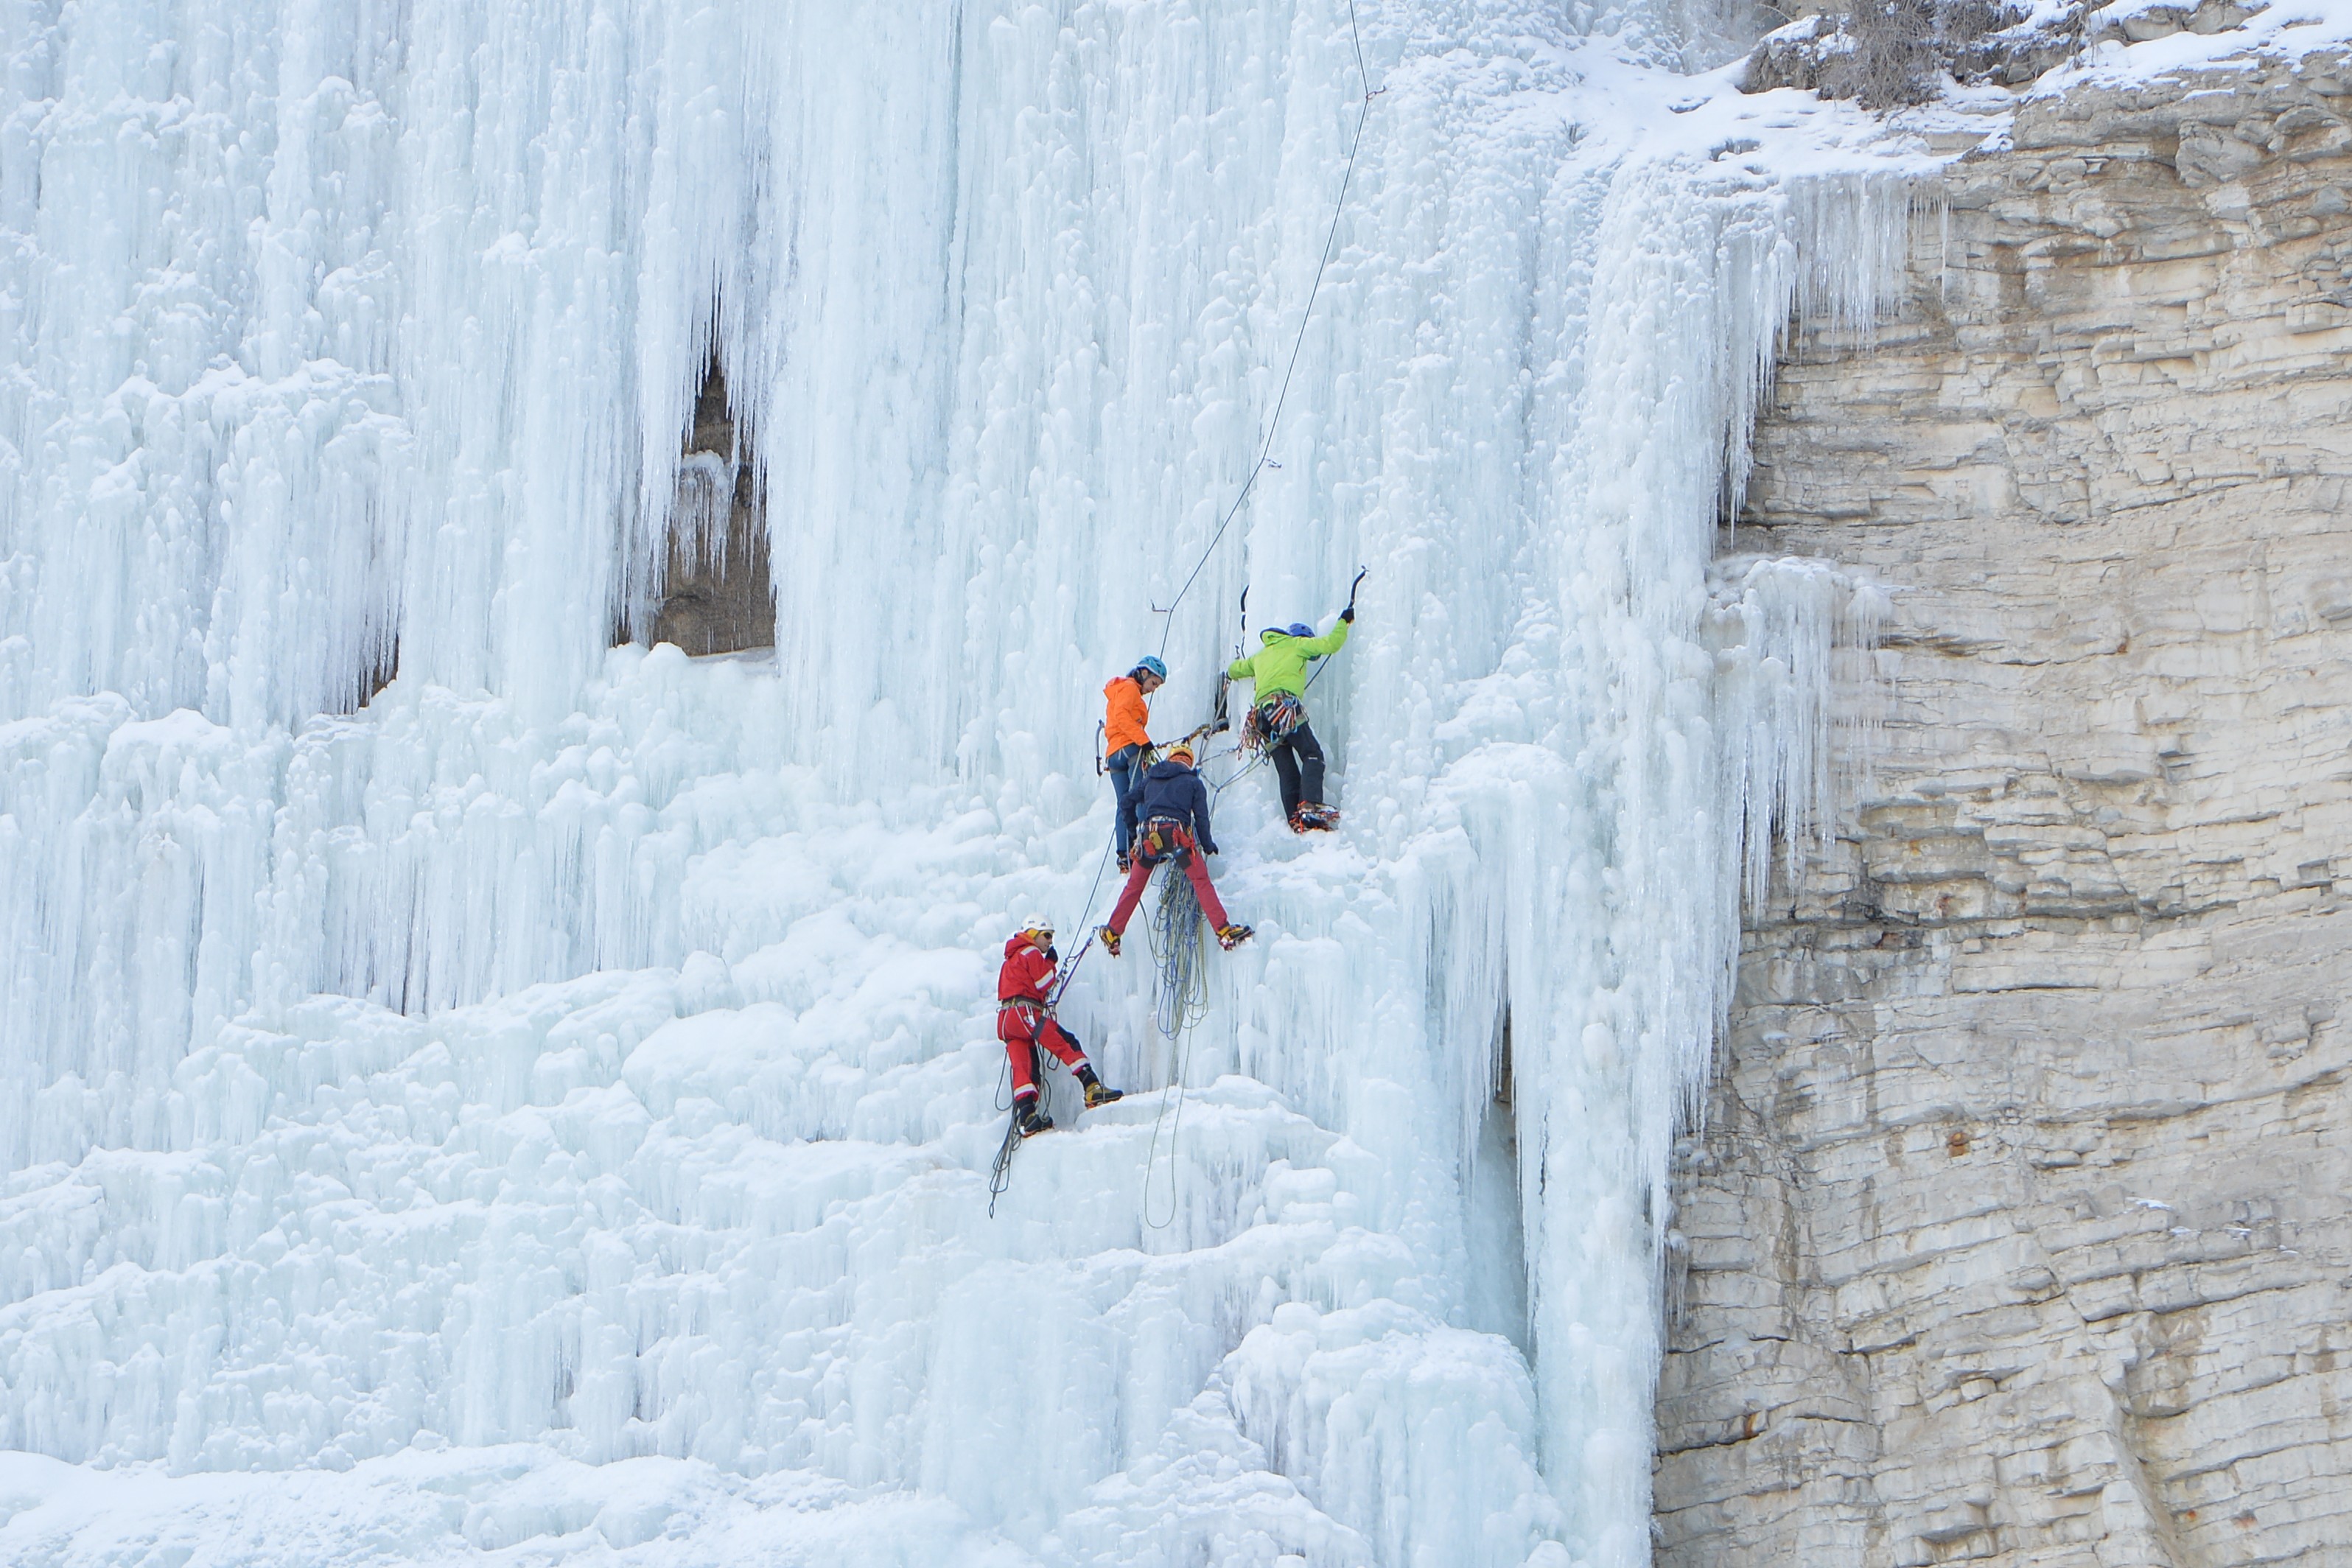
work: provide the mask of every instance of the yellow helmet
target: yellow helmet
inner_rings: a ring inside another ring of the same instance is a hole
[[[1195,759],[1196,754],[1191,742],[1187,741],[1180,741],[1168,749],[1164,754],[1168,759],[1172,760],[1181,756],[1189,762]]]

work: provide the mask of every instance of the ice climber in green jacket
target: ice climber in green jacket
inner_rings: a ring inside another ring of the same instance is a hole
[[[1309,725],[1303,700],[1310,661],[1336,653],[1348,640],[1355,613],[1351,603],[1329,633],[1318,637],[1303,622],[1264,631],[1259,652],[1234,661],[1224,673],[1227,681],[1247,679],[1254,682],[1253,710],[1244,737],[1262,744],[1275,763],[1284,811],[1294,832],[1302,833],[1336,827],[1339,814],[1323,803],[1325,755]]]

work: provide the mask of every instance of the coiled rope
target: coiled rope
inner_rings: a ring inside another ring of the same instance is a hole
[[[1155,1027],[1169,1039],[1195,1024],[1205,1015],[1207,982],[1205,918],[1189,878],[1174,867],[1162,879],[1160,900],[1147,934],[1158,971]]]

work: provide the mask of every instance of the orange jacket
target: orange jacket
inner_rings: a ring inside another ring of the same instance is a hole
[[[1136,680],[1127,675],[1108,681],[1104,689],[1107,704],[1105,754],[1115,753],[1128,745],[1150,745],[1147,729],[1149,714],[1146,701]]]

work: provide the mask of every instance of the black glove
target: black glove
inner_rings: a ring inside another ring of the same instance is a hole
[[[1352,605],[1342,611],[1339,619],[1342,623],[1351,623],[1355,617],[1355,611]]]
[[[1219,855],[1220,851],[1215,845],[1203,841],[1201,846],[1203,852],[1212,856]]]
[[[1058,964],[1058,953],[1055,947],[1049,944],[1044,951],[1044,954],[1051,963]]]

